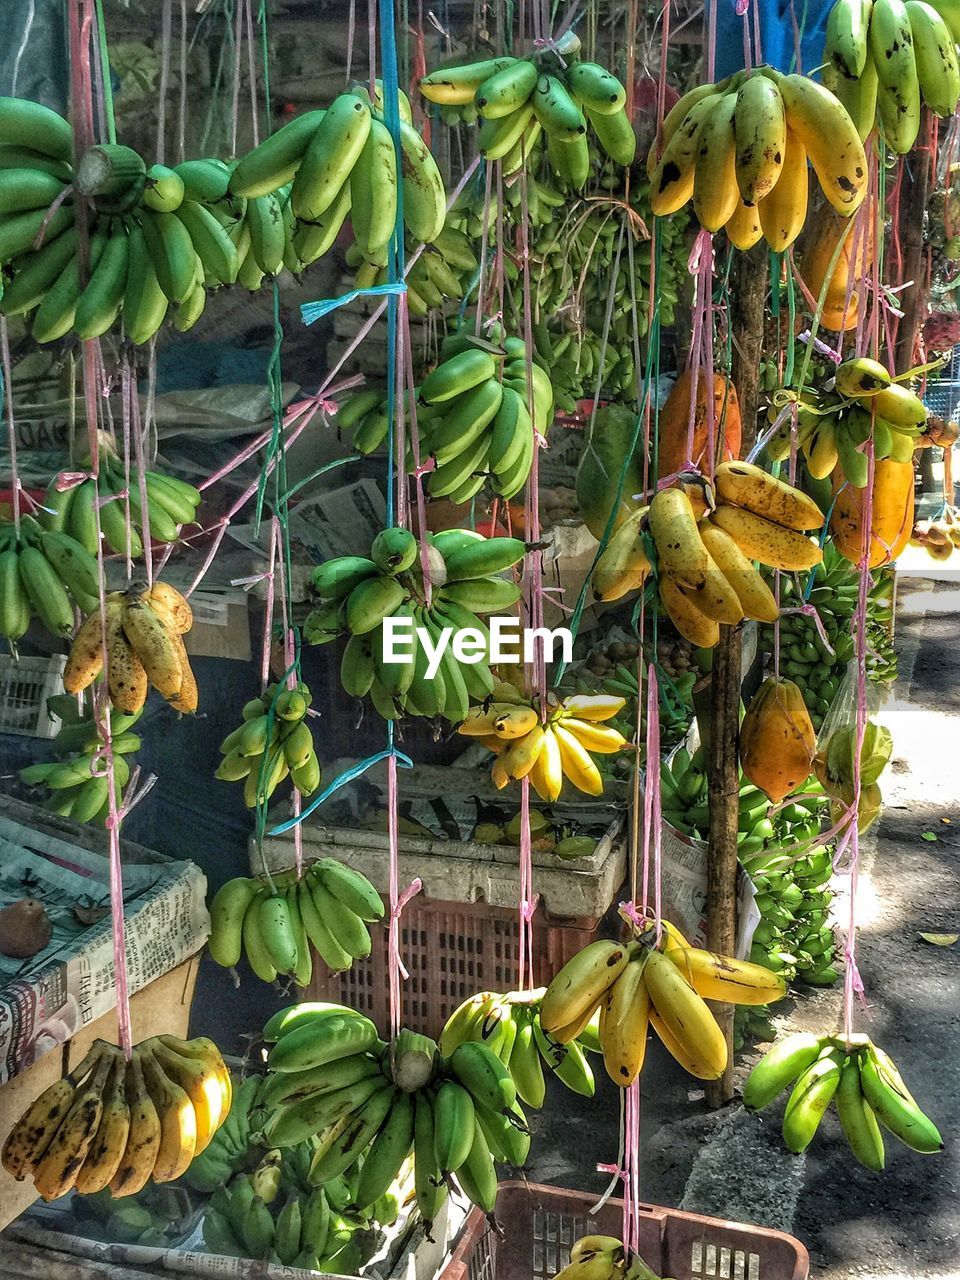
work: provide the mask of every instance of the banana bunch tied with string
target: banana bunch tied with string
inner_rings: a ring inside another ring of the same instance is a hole
[[[380,1040],[373,1022],[351,1009],[336,1005],[315,1003],[294,1006],[275,1015],[264,1029],[264,1038],[271,1042],[263,1101],[269,1113],[264,1129],[265,1141],[280,1148],[313,1138],[316,1144],[309,1175],[310,1183],[318,1186],[360,1167],[353,1191],[357,1210],[375,1203],[393,1184],[412,1151],[417,1205],[428,1229],[445,1200],[453,1178],[465,1195],[486,1213],[493,1213],[497,1193],[496,1159],[521,1168],[529,1155],[529,1132],[512,1077],[491,1048],[474,1040],[460,1044],[446,1058],[432,1039],[403,1029],[389,1045]]]
[[[144,470],[142,476],[136,467],[131,466],[128,475],[116,452],[102,444],[98,481],[88,478],[73,486],[58,490],[56,478],[52,481],[44,498],[40,519],[45,528],[56,533],[65,533],[81,544],[91,555],[96,556],[101,534],[109,550],[118,555],[139,559],[143,553],[143,537],[168,544],[178,540],[182,525],[194,523],[202,495],[193,485],[154,469]],[[96,502],[98,496],[104,500],[99,508],[99,533]],[[146,491],[146,506],[142,500],[141,478]]]
[[[526,345],[521,337],[505,335],[500,327],[492,332],[497,348],[462,331],[447,336],[441,346],[439,364],[424,377],[417,391],[421,454],[434,457],[436,465],[427,478],[426,488],[430,497],[446,497],[459,504],[469,501],[489,481],[494,494],[508,499],[517,495],[527,482],[537,446],[536,435],[545,436],[553,418],[553,391],[549,374],[535,358],[528,367]]]
[[[823,56],[823,81],[844,104],[864,141],[877,122],[885,144],[895,152],[904,155],[914,147],[919,133],[922,105],[944,119],[953,116],[960,98],[960,70],[955,43],[960,36],[960,13],[946,0],[837,0],[828,15]]]
[[[789,1086],[793,1085],[783,1117],[783,1138],[789,1150],[798,1154],[808,1149],[830,1104],[834,1103],[843,1133],[855,1158],[870,1170],[881,1171],[885,1163],[884,1129],[914,1151],[923,1154],[937,1154],[945,1145],[937,1128],[912,1096],[892,1059],[863,1033],[846,1036],[799,1032],[775,1043],[750,1073],[743,1090],[744,1103],[752,1112],[767,1107]]]
[[[865,153],[857,128],[841,101],[826,88],[800,75],[784,75],[765,65],[688,91],[664,118],[658,140],[647,157],[652,210],[658,217],[670,216],[691,200],[701,227],[712,233],[724,228],[732,245],[745,251],[764,237],[771,248],[782,253],[798,237],[806,219],[808,196],[807,160],[811,164],[829,203],[845,218],[853,214],[866,196],[868,176]]]
[[[31,332],[36,341],[47,344],[72,334],[86,340],[105,335],[121,318],[125,337],[139,346],[157,334],[172,306],[175,328],[190,329],[203,312],[207,289],[236,282],[240,261],[237,247],[207,202],[223,195],[230,170],[216,159],[191,161],[172,169],[160,164],[149,167],[136,151],[119,143],[91,146],[75,166],[72,161],[73,133],[68,122],[40,104],[5,97],[0,100],[0,133],[5,141],[0,157],[0,266],[4,268],[5,288],[0,307],[5,315],[32,315]],[[87,221],[79,226],[73,189],[86,196]],[[86,242],[84,271],[80,269],[80,247]]]
[[[275,684],[268,686],[263,695],[247,702],[242,710],[243,723],[223,740],[219,748],[224,757],[215,774],[219,780],[244,783],[244,802],[249,809],[268,803],[279,784],[289,776],[298,792],[305,797],[313,794],[321,783],[321,769],[308,719],[312,699],[309,688],[300,681],[295,687],[280,688]]]
[[[0,634],[13,644],[28,631],[32,618],[37,618],[54,636],[65,637],[73,632],[75,625],[75,608],[85,612],[98,607],[99,571],[96,559],[76,538],[65,532],[45,529],[33,516],[22,516],[18,529],[13,523],[0,524]]]
[[[232,1100],[232,1080],[217,1046],[207,1038],[185,1040],[162,1034],[137,1044],[128,1063],[120,1049],[99,1039],[73,1071],[47,1088],[27,1109],[7,1135],[0,1156],[0,1165],[19,1181],[30,1178],[43,1200],[54,1200],[73,1189],[85,1196],[109,1187],[115,1197],[134,1195],[150,1181],[167,1182],[183,1176],[196,1154],[202,1153],[229,1114]]]
[[[109,592],[102,607],[98,604],[80,626],[72,642],[63,677],[65,692],[78,695],[104,672],[104,649],[107,655],[106,679],[110,702],[117,711],[130,715],[143,709],[149,686],[154,687],[178,712],[194,713],[198,705],[198,690],[182,637],[192,628],[193,616],[189,603],[174,586],[157,581],[151,586],[134,582],[126,592]]]
[[[899,380],[894,380],[884,365],[865,356],[846,360],[836,370],[832,387],[789,390],[774,394],[768,414],[775,421],[786,406],[796,401],[796,440],[805,457],[809,473],[815,480],[829,477],[840,463],[845,479],[856,488],[865,488],[868,481],[868,460],[864,448],[872,436],[876,460],[911,461],[926,422],[927,410],[921,399]],[[766,456],[772,461],[783,461],[790,456],[793,439],[793,413],[792,409],[766,444]]]
[[[526,992],[481,992],[466,998],[448,1018],[439,1040],[441,1054],[448,1058],[460,1044],[470,1041],[483,1043],[496,1054],[512,1075],[520,1101],[538,1110],[544,1105],[547,1079],[552,1075],[574,1092],[585,1097],[595,1096],[595,1080],[585,1050],[600,1052],[596,1018],[572,1041],[562,1045],[540,1027],[539,1011],[545,988]]]
[[[332,973],[350,968],[355,959],[368,957],[372,947],[368,924],[380,921],[384,913],[383,900],[365,876],[331,857],[314,862],[298,879],[295,870],[263,878],[241,877],[229,880],[216,892],[210,906],[211,928],[209,947],[211,958],[224,967],[233,968],[243,954],[256,976],[269,983],[280,975],[292,976],[299,987],[308,986],[312,973],[312,946]]]
[[[744,617],[767,622],[775,620],[778,610],[771,590],[752,562],[790,572],[811,569],[822,560],[822,549],[808,534],[823,526],[824,516],[813,500],[794,487],[748,463],[730,460],[716,466],[712,492],[685,483],[656,492],[645,515],[635,514],[616,531],[596,567],[606,575],[594,581],[594,590],[607,599],[615,588],[618,565],[636,582],[647,572],[640,562],[650,544],[656,553],[658,591],[662,605],[676,629],[696,647],[712,647],[719,641],[719,625],[737,625]],[[694,500],[703,513],[698,521]],[[613,547],[610,564],[603,558]],[[634,527],[633,542],[625,530]]]
[[[446,213],[446,197],[442,177],[426,143],[413,126],[409,102],[401,91],[399,95],[400,170],[393,137],[385,119],[382,85],[378,81],[375,101],[371,102],[369,90],[359,85],[338,96],[328,108],[308,112],[292,120],[241,159],[230,176],[230,193],[248,199],[276,193],[290,182],[289,207],[296,224],[292,245],[301,262],[312,262],[330,249],[349,214],[355,242],[364,260],[378,267],[386,266],[388,247],[395,230],[398,207],[398,183],[402,181],[404,225],[417,242],[430,243],[442,231]]]
[[[518,602],[522,589],[511,579],[500,576],[522,560],[527,546],[516,538],[486,538],[471,530],[448,530],[429,536],[425,547],[405,528],[388,528],[376,536],[368,557],[346,555],[327,562],[314,570],[313,587],[321,602],[305,620],[304,635],[309,643],[328,643],[344,633],[349,635],[339,668],[344,691],[357,698],[369,697],[379,715],[392,720],[404,714],[432,717],[439,715],[456,724],[468,714],[471,700],[484,700],[494,692],[494,679],[489,666],[489,632],[480,615],[504,612]],[[441,653],[435,671],[416,631],[424,627],[436,646],[443,628],[474,633],[480,656],[476,662],[461,662],[449,645]],[[388,619],[403,619],[403,629],[398,628],[399,658],[388,661],[384,626]]]
[[[568,962],[550,982],[540,1004],[541,1028],[562,1045],[576,1039],[599,1011],[598,1035],[606,1069],[613,1082],[626,1088],[640,1075],[645,1055],[648,1031],[651,1026],[674,1058],[692,1075],[702,1079],[720,1078],[727,1064],[726,1041],[705,1000],[763,1006],[786,995],[786,982],[762,966],[692,947],[674,926],[663,920],[659,942],[654,927],[645,927],[626,945],[608,941],[592,942]]]
[[[556,1280],[662,1280],[639,1255],[627,1249],[618,1238],[599,1235],[583,1236],[573,1243],[570,1249],[570,1263],[558,1272]]]
[[[426,99],[445,107],[475,108],[480,121],[477,136],[478,150],[487,161],[502,160],[505,175],[524,167],[544,134],[549,164],[558,181],[569,188],[582,189],[592,171],[588,123],[604,153],[619,166],[630,166],[636,153],[636,137],[624,107],[627,93],[619,80],[599,64],[577,61],[581,41],[570,31],[542,51],[520,59],[502,58],[437,70],[420,80],[420,92]]]
[[[620,732],[602,723],[616,716],[625,707],[625,698],[602,695],[572,695],[559,701],[551,695],[545,721],[531,701],[511,685],[501,682],[491,697],[469,711],[456,732],[476,739],[497,756],[490,771],[495,785],[501,790],[512,781],[527,777],[541,799],[552,804],[559,798],[565,780],[585,794],[597,796],[603,794],[604,779],[591,753],[615,754],[629,745]]]
[[[102,727],[91,709],[81,708],[76,697],[66,694],[55,694],[47,699],[47,709],[61,720],[60,730],[52,741],[53,749],[60,758],[51,762],[34,763],[20,770],[17,777],[27,785],[44,789],[49,793],[42,804],[47,810],[78,822],[105,825],[110,810],[109,799],[110,775],[103,771],[102,754],[105,746]],[[110,713],[110,746],[113,757],[114,802],[116,807],[121,806],[123,789],[130,780],[129,757],[141,747],[141,737],[131,731],[143,712],[139,711],[129,715]]]

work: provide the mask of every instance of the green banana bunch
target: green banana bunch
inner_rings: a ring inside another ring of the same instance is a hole
[[[814,758],[814,770],[821,784],[833,802],[831,811],[835,821],[841,821],[843,809],[853,804],[855,795],[854,770],[856,755],[856,729],[852,723],[836,726]],[[883,802],[878,780],[892,756],[893,743],[890,730],[869,719],[865,726],[859,761],[860,767],[860,788],[857,819],[860,832],[865,832],[880,815]]]
[[[47,699],[48,710],[61,719],[61,727],[51,744],[58,759],[51,762],[31,764],[18,772],[21,782],[50,792],[42,806],[51,811],[79,822],[93,822],[103,826],[109,813],[109,778],[93,762],[104,746],[100,726],[89,707],[81,707],[77,697],[67,694],[56,694]],[[110,711],[111,748],[114,754],[114,773],[117,787],[116,804],[119,808],[130,774],[130,763],[127,758],[140,748],[140,736],[130,731],[143,712],[124,714]]]
[[[99,605],[99,572],[96,559],[76,538],[65,532],[45,529],[33,516],[21,517],[19,537],[12,523],[0,525],[0,634],[12,643],[23,637],[34,616],[56,637],[71,636],[75,626],[75,607],[87,614]]]
[[[244,801],[249,809],[267,803],[281,781],[289,776],[295,788],[304,796],[312,794],[320,785],[321,769],[307,717],[312,697],[307,686],[301,682],[294,688],[281,689],[275,684],[268,686],[263,695],[246,703],[243,709],[243,723],[223,740],[219,748],[224,757],[215,774],[218,779],[231,782],[244,780]]]
[[[662,747],[671,748],[685,736],[693,715],[693,689],[698,675],[695,671],[689,670],[672,680],[670,689],[665,688],[666,678],[661,676],[660,719]],[[633,740],[639,727],[642,741],[646,723],[646,696],[640,697],[636,669],[619,662],[609,673],[604,675],[595,686],[599,691],[626,698],[627,706],[621,716],[606,723],[619,730],[629,741]],[[587,693],[597,691],[581,680],[574,691],[578,693]]]
[[[415,317],[423,317],[432,309],[441,308],[446,301],[457,302],[463,300],[468,290],[476,287],[479,259],[475,253],[472,239],[451,225],[449,215],[440,233],[411,261],[417,246],[416,238],[408,234],[406,238],[406,248],[409,265],[405,274],[408,310]],[[388,283],[388,272],[385,264],[368,258],[356,240],[345,252],[346,265],[355,272],[355,286],[359,289]]]
[[[159,542],[174,542],[179,538],[181,525],[194,523],[202,495],[193,485],[156,470],[145,470],[142,475],[132,466],[128,478],[121,461],[111,448],[103,447],[98,482],[90,478],[63,490],[58,489],[56,477],[48,488],[40,518],[45,528],[59,535],[68,534],[91,555],[96,556],[101,533],[112,553],[138,559],[143,553],[143,539],[145,535]],[[99,533],[96,503],[97,496],[105,500],[99,508]],[[144,506],[141,483],[146,492],[146,510]]]
[[[404,226],[418,242],[430,243],[441,231],[445,216],[446,196],[440,172],[424,140],[413,127],[408,99],[400,92],[399,155],[383,112],[382,87],[378,81],[376,100],[371,102],[368,89],[358,85],[336,98],[329,108],[296,117],[240,160],[230,177],[230,193],[250,200],[275,195],[290,183],[289,204],[294,226],[290,248],[304,265],[317,259],[331,248],[349,212],[356,243],[365,261],[379,268],[386,265],[388,246],[396,228],[399,184],[402,180]]]
[[[315,1145],[308,1178],[312,1185],[330,1188],[332,1178],[350,1177],[352,1210],[377,1214],[392,1205],[390,1193],[407,1161],[413,1156],[417,1203],[428,1225],[446,1198],[450,1176],[455,1177],[465,1194],[488,1214],[493,1211],[497,1185],[495,1159],[522,1166],[529,1151],[529,1135],[512,1077],[488,1044],[471,1041],[456,1045],[445,1057],[432,1039],[403,1029],[388,1046],[379,1041],[373,1024],[351,1009],[332,1004],[313,1003],[293,1006],[273,1016],[263,1032],[271,1047],[263,1101],[269,1113],[264,1129],[265,1140],[282,1148],[313,1138]]]
[[[459,662],[449,644],[437,660],[437,669],[432,671],[420,628],[428,635],[435,652],[443,629],[476,632],[476,653],[489,643],[488,631],[478,615],[504,612],[519,600],[520,587],[499,575],[519,563],[527,548],[515,538],[486,538],[470,530],[450,530],[428,536],[427,546],[422,548],[408,530],[390,527],[376,536],[369,557],[348,556],[329,561],[313,570],[313,588],[321,603],[307,618],[303,633],[309,643],[326,644],[345,632],[349,634],[339,670],[345,692],[356,697],[368,696],[383,719],[397,719],[403,714],[444,717],[457,724],[465,717],[472,701],[482,701],[494,691],[494,680],[487,661]],[[388,660],[385,625],[396,630],[397,659]],[[424,559],[432,588],[429,606],[425,598]]]
[[[876,460],[910,461],[926,422],[926,409],[918,395],[892,379],[886,367],[867,357],[845,360],[836,370],[831,384],[774,391],[767,417],[772,423],[789,402],[797,402],[796,438],[812,480],[824,480],[840,465],[845,479],[856,488],[864,488],[868,480],[868,459],[863,449],[872,437]],[[769,461],[783,461],[790,456],[792,441],[792,416],[786,417],[764,448]]]
[[[860,1164],[879,1172],[886,1162],[881,1126],[913,1150],[927,1155],[939,1152],[944,1146],[938,1130],[912,1097],[892,1060],[864,1034],[844,1037],[800,1032],[774,1044],[752,1071],[743,1088],[744,1104],[752,1111],[768,1106],[788,1085],[793,1085],[783,1118],[783,1137],[790,1150],[799,1154],[809,1146],[830,1103],[834,1102],[848,1144]]]
[[[506,58],[438,70],[420,79],[420,94],[441,107],[441,118],[454,119],[453,107],[479,116],[478,148],[486,160],[502,160],[505,175],[528,165],[543,133],[552,169],[560,180],[574,189],[582,188],[590,174],[591,156],[588,121],[604,153],[618,165],[629,166],[635,157],[636,139],[624,108],[626,94],[623,85],[599,64],[579,61],[580,41],[571,31],[561,38],[556,47],[519,59]]]
[[[877,121],[887,147],[902,155],[912,150],[919,133],[922,103],[938,116],[952,117],[960,97],[960,72],[955,45],[960,29],[955,10],[940,0],[873,0],[838,0],[828,15],[825,39],[823,81],[844,104],[864,141]]]
[[[231,969],[243,953],[255,974],[270,983],[280,974],[291,974],[299,987],[308,986],[312,973],[312,956],[314,948],[331,972],[338,972],[350,967],[355,959],[369,956],[372,943],[367,925],[383,918],[384,906],[379,894],[363,874],[329,857],[313,863],[297,881],[294,871],[272,877],[272,882],[244,877],[229,880],[217,891],[210,905],[211,925],[209,951],[215,962]]]
[[[582,1096],[593,1097],[595,1090],[595,1079],[584,1050],[600,1051],[597,1026],[599,1015],[570,1043],[561,1044],[542,1030],[539,1019],[540,1003],[546,988],[539,988],[533,991],[504,993],[481,992],[467,998],[448,1018],[440,1037],[440,1051],[448,1058],[461,1043],[474,1042],[483,1044],[497,1055],[512,1077],[520,1100],[537,1110],[544,1105],[547,1078],[552,1074],[568,1088]]]
[[[231,1109],[226,1121],[217,1131],[206,1148],[196,1156],[183,1176],[186,1183],[197,1191],[209,1193],[225,1186],[233,1176],[248,1164],[251,1151],[259,1149],[256,1138],[262,1115],[258,1101],[264,1078],[253,1073],[241,1082],[235,1081]]]

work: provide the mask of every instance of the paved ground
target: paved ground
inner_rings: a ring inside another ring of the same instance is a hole
[[[809,1153],[799,1158],[787,1153],[779,1136],[780,1108],[749,1117],[738,1103],[714,1114],[706,1112],[693,1082],[654,1046],[643,1079],[643,1194],[649,1201],[788,1230],[807,1243],[816,1280],[956,1280],[960,1272],[960,944],[943,950],[920,941],[918,931],[960,931],[960,650],[960,579],[906,579],[901,589],[897,636],[901,678],[882,715],[894,734],[895,758],[883,781],[886,806],[878,831],[863,856],[860,896],[860,966],[868,998],[858,1024],[893,1055],[909,1085],[939,1124],[948,1148],[938,1157],[921,1157],[890,1140],[886,1171],[874,1175],[852,1161],[834,1116],[829,1114]],[[539,1181],[599,1191],[605,1181],[594,1169],[616,1159],[618,1106],[615,1087],[604,1083],[593,1103],[573,1104],[570,1093],[557,1091],[537,1124],[532,1176]],[[840,1025],[840,994],[832,991],[807,995],[783,1016],[785,1028],[831,1029]],[[917,569],[928,574],[930,561],[923,558]]]

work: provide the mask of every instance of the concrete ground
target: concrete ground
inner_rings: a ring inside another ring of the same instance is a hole
[[[886,1170],[878,1175],[859,1166],[848,1151],[834,1113],[828,1114],[811,1148],[800,1158],[787,1152],[779,1133],[782,1102],[753,1117],[737,1102],[715,1114],[705,1111],[697,1084],[652,1043],[643,1075],[642,1194],[648,1201],[788,1231],[807,1244],[816,1280],[956,1280],[960,1275],[960,944],[942,949],[920,940],[919,932],[960,932],[960,671],[960,574],[943,574],[921,551],[900,581],[897,630],[900,678],[881,715],[894,735],[894,760],[881,782],[887,807],[863,853],[858,898],[860,933],[858,959],[867,998],[855,1021],[892,1055],[911,1089],[941,1128],[947,1150],[935,1157],[921,1157],[889,1138]],[[531,1179],[599,1192],[607,1180],[595,1165],[615,1162],[618,1146],[619,1091],[604,1078],[592,1103],[557,1088],[536,1123]],[[841,1026],[841,994],[832,990],[805,993],[780,1016],[783,1029],[832,1030]]]

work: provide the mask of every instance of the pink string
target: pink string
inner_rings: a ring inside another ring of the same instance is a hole
[[[519,851],[519,896],[518,943],[519,951],[517,988],[521,991],[534,989],[533,959],[533,929],[532,922],[540,896],[533,893],[532,841],[530,827],[530,784],[528,776],[521,780],[521,837]]]
[[[780,609],[780,616],[795,614],[813,618],[820,640],[830,656],[834,656],[834,650],[830,644],[828,636],[819,614],[815,606],[808,602],[800,606]]]
[[[658,682],[654,665],[650,662],[647,671],[646,781],[644,796],[643,865],[642,876],[642,909],[645,914],[649,908],[651,861],[653,876],[654,918],[659,944],[661,933],[661,881],[662,877],[661,806],[660,781],[658,763],[660,759],[660,730]]]

